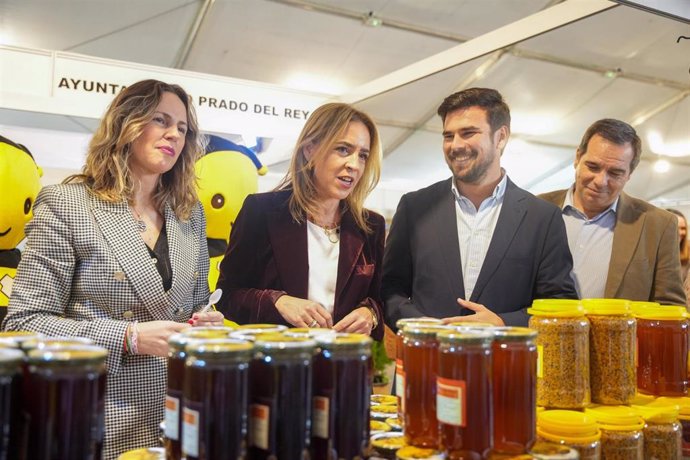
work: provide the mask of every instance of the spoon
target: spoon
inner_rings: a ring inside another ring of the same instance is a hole
[[[216,289],[210,296],[208,302],[199,312],[200,313],[204,313],[208,311],[211,307],[212,305],[216,303],[221,299],[222,293],[222,289]]]

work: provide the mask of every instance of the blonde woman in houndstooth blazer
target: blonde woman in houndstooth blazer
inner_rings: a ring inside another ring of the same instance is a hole
[[[4,328],[10,330],[30,330],[54,336],[83,336],[108,349],[105,435],[102,458],[114,459],[125,450],[157,445],[158,426],[164,417],[167,341],[170,335],[192,325],[222,325],[223,315],[216,312],[196,313],[208,298],[208,258],[203,210],[197,199],[194,184],[194,162],[202,149],[195,114],[185,91],[181,87],[147,79],[129,86],[113,100],[91,142],[82,174],[68,178],[64,184],[44,188],[37,198],[33,219],[27,227],[27,244],[19,266]]]

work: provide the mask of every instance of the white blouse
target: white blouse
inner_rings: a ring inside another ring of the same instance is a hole
[[[334,306],[340,244],[339,240],[335,243],[329,240],[329,237],[323,228],[307,220],[309,278],[308,283],[308,299],[321,304],[329,313],[333,314]],[[334,231],[332,231],[330,238],[334,239],[335,235]]]

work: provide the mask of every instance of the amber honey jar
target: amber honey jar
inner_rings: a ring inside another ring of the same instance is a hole
[[[369,443],[369,410],[372,388],[371,337],[361,334],[322,335],[316,338],[317,352],[313,361],[313,402],[311,430],[313,460],[327,460],[336,459],[351,460],[364,458],[365,451]]]
[[[449,459],[484,458],[492,448],[492,352],[491,347],[493,336],[492,332],[476,330],[445,331],[438,334],[439,348],[436,392],[437,400],[436,408],[440,434],[439,447],[447,453]]]
[[[181,333],[172,335],[168,341],[169,349],[167,363],[167,384],[165,404],[165,437],[164,441],[167,460],[180,460],[182,456],[182,401],[186,352],[186,347],[189,341],[227,338],[234,329],[225,327],[194,327],[187,329]]]
[[[393,393],[398,397],[398,406],[399,410],[398,415],[402,420],[404,403],[402,399],[404,395],[405,373],[403,363],[403,344],[404,340],[403,331],[406,326],[415,326],[422,327],[426,325],[443,325],[442,319],[427,317],[421,317],[419,318],[407,318],[401,319],[396,322],[396,326],[397,330],[396,334],[395,372]]]
[[[419,447],[437,447],[439,436],[436,414],[436,384],[438,361],[438,345],[437,334],[450,329],[442,325],[422,326],[411,325],[404,327],[403,332],[404,391],[402,401],[404,407],[403,411],[404,431],[406,441],[409,445]]]
[[[536,330],[520,327],[502,327],[493,329],[494,339],[492,345],[493,383],[493,451],[498,453],[523,454],[530,450],[536,439],[536,415],[537,351],[535,342],[537,335]]]
[[[311,413],[312,407],[312,358],[316,344],[313,339],[266,334],[257,336],[255,342],[255,354],[250,364],[249,381],[249,458],[258,460],[275,459],[309,459],[309,454]]]
[[[104,418],[101,383],[105,378],[107,350],[96,346],[76,346],[68,348],[48,348],[31,350],[28,354],[28,374],[25,386],[31,398],[24,401],[24,409],[29,419],[28,436],[25,458],[38,460],[51,459],[89,459],[97,457],[104,431]]]
[[[21,398],[22,364],[25,356],[20,350],[9,348],[2,348],[0,352],[0,458],[13,458],[10,453],[18,454],[23,448],[21,443],[24,424],[21,411]]]
[[[637,353],[638,357],[637,372],[637,387],[640,392],[660,396],[682,397],[687,395],[690,384],[690,378],[688,368],[688,350],[690,346],[690,322],[688,318],[688,313],[685,307],[667,306],[656,306],[648,304],[633,304],[634,313],[637,320]]]
[[[590,325],[585,315],[584,309],[577,300],[555,299],[536,300],[528,311],[532,316],[529,321],[529,327],[539,332],[536,341],[538,355],[537,368],[537,405],[545,407],[567,409],[582,409],[590,403],[590,366],[589,337]]]
[[[248,372],[253,346],[250,342],[226,338],[198,341],[193,341],[186,346],[183,410],[183,432],[182,450],[188,460],[238,459],[246,456],[246,448],[248,384]]]
[[[622,405],[629,404],[635,397],[637,384],[635,356],[636,348],[636,322],[632,314],[629,301],[620,299],[584,299],[582,303],[590,323],[590,375],[591,399],[593,403],[611,405]]]

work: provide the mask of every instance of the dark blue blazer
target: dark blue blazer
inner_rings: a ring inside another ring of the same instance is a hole
[[[451,178],[402,196],[393,220],[384,253],[382,291],[385,321],[394,331],[396,320],[403,318],[427,316],[440,318],[473,314],[471,310],[461,308],[455,299],[465,297],[454,197],[451,190]],[[527,325],[529,317],[526,310],[536,298],[578,298],[571,277],[572,259],[560,210],[518,187],[508,179],[503,204],[490,245],[470,300],[484,305],[500,316],[507,325]]]

